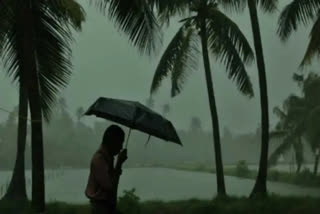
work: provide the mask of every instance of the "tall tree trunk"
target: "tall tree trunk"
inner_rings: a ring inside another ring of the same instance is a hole
[[[298,143],[294,143],[293,148],[294,148],[296,163],[297,167],[296,172],[296,174],[299,174],[300,173],[303,162],[303,148],[302,141],[301,137],[298,137],[297,142]]]
[[[37,66],[37,61],[36,57],[35,46],[33,42],[35,37],[34,32],[34,20],[32,8],[32,2],[26,0],[27,10],[25,14],[25,18],[27,21],[27,28],[28,36],[24,38],[29,44],[29,49],[26,50],[29,51],[28,64],[28,78],[30,82],[28,86],[28,99],[30,108],[31,120],[31,145],[32,153],[31,151],[32,159],[32,208],[35,213],[43,213],[45,210],[45,198],[44,163],[43,141],[42,118],[42,112],[40,98],[39,72]]]
[[[302,164],[297,162],[297,165],[296,174],[299,174],[301,171]]]
[[[316,154],[314,168],[313,175],[316,176],[317,176],[318,172],[318,168],[319,164],[320,156],[319,154]]]
[[[222,159],[222,155],[220,141],[220,136],[218,116],[213,84],[211,72],[209,56],[208,51],[208,47],[206,23],[205,20],[202,20],[201,27],[201,32],[200,32],[202,44],[203,57],[207,86],[209,101],[212,120],[214,146],[216,165],[217,184],[217,188],[218,196],[224,196],[226,195],[226,191],[224,179],[224,175]]]
[[[251,194],[251,198],[256,195],[259,195],[263,197],[267,195],[267,175],[268,161],[269,139],[269,119],[268,102],[267,83],[265,66],[260,28],[259,23],[257,11],[257,4],[256,0],[247,0],[249,9],[253,35],[254,41],[255,50],[256,54],[257,66],[259,74],[260,97],[261,107],[262,134],[261,143],[261,150],[258,174],[255,185]]]
[[[25,150],[27,131],[28,105],[28,90],[30,82],[29,75],[29,71],[33,69],[33,65],[34,55],[32,45],[32,24],[32,13],[29,6],[28,1],[21,1],[17,13],[17,33],[18,41],[17,43],[19,52],[21,59],[21,68],[19,76],[19,116],[18,125],[17,148],[17,153],[15,165],[11,181],[7,192],[5,196],[6,199],[23,200],[27,199],[26,189],[25,174]]]
[[[45,208],[45,192],[44,169],[44,156],[43,141],[42,112],[40,100],[40,95],[38,71],[35,69],[32,73],[32,77],[33,83],[30,88],[29,99],[30,108],[32,123],[31,122],[32,134],[32,184],[32,206],[35,212],[40,213],[44,212]]]
[[[26,201],[27,199],[26,189],[25,172],[25,149],[27,133],[27,128],[28,106],[28,99],[27,94],[28,94],[26,85],[25,78],[22,78],[23,74],[21,76],[19,88],[19,114],[18,125],[17,148],[17,152],[14,170],[9,187],[4,198],[9,200],[22,201]]]

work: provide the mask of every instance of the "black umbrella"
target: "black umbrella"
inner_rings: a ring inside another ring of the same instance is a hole
[[[89,108],[85,115],[93,115],[121,124],[130,128],[130,130],[127,141],[126,146],[127,148],[128,140],[130,136],[131,129],[141,131],[146,133],[150,135],[149,140],[151,135],[157,137],[166,141],[170,141],[177,144],[182,145],[182,144],[172,123],[159,114],[155,112],[138,102],[108,98],[101,97]]]

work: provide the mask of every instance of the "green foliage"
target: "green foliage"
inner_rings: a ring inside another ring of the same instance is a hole
[[[244,160],[242,160],[238,162],[236,168],[236,176],[241,177],[246,177],[250,174],[250,170],[249,169],[246,161]]]
[[[221,64],[225,65],[228,76],[231,80],[235,81],[240,91],[249,96],[253,96],[253,92],[252,85],[246,71],[245,65],[253,61],[254,55],[252,50],[246,38],[237,25],[218,8],[216,2],[207,1],[186,1],[176,5],[180,7],[180,9],[188,12],[189,17],[181,21],[183,23],[180,29],[170,43],[162,56],[155,73],[151,88],[151,93],[154,93],[160,86],[161,81],[171,73],[172,87],[171,92],[172,96],[179,94],[185,81],[188,72],[192,71],[197,69],[197,57],[200,52],[196,50],[200,40],[199,34],[200,24],[203,19],[206,23],[207,31],[208,48],[210,48],[212,55],[221,62]],[[179,9],[174,11],[179,13]],[[190,15],[192,13],[196,14],[193,16]],[[166,8],[167,11],[171,9]]]
[[[141,208],[140,199],[135,193],[135,191],[137,190],[133,189],[129,191],[124,191],[124,192],[123,196],[119,197],[117,207],[118,205],[118,211],[119,209],[120,213],[127,214],[127,213],[134,214],[140,214],[141,212]]]
[[[299,26],[302,25],[306,26],[311,23],[314,23],[310,34],[310,40],[308,45],[307,50],[301,64],[303,66],[307,64],[310,64],[312,59],[319,54],[320,40],[318,39],[319,35],[320,17],[318,12],[320,7],[320,1],[316,0],[304,0],[302,1],[294,0],[288,4],[283,10],[280,15],[278,23],[279,23],[278,33],[281,39],[285,41],[290,37],[293,31],[297,31]]]
[[[4,22],[8,25],[1,25],[0,30],[3,34],[0,38],[0,55],[4,63],[6,71],[12,78],[13,81],[21,81],[21,74],[27,72],[32,69],[31,64],[37,64],[36,72],[39,77],[40,99],[41,106],[45,119],[49,120],[53,105],[57,100],[60,90],[68,84],[72,69],[72,65],[70,60],[71,52],[71,44],[73,40],[72,29],[80,30],[85,18],[84,10],[75,0],[35,1],[31,4],[30,1],[8,0],[0,2],[0,22]],[[28,17],[26,10],[33,10],[32,17]],[[34,59],[26,59],[26,55],[30,56],[34,53]],[[28,47],[23,46],[26,43],[30,43]],[[36,59],[36,62],[29,62]],[[28,8],[30,4],[33,8]]]
[[[308,169],[304,169],[301,173],[298,173],[295,177],[294,183],[295,182],[297,184],[308,184],[316,186],[317,184],[319,187],[320,183],[319,178],[315,178],[312,172]]]
[[[130,0],[132,1],[124,0],[91,0],[97,7],[102,13],[107,14],[109,19],[115,23],[115,27],[124,32],[129,37],[129,41],[136,47],[138,48],[141,53],[145,53],[150,54],[156,50],[157,45],[161,39],[160,29],[155,16],[153,9],[153,4],[146,0]]]
[[[282,142],[271,155],[269,161],[270,166],[276,164],[279,156],[288,152],[292,148],[295,153],[295,158],[299,167],[301,166],[305,158],[304,147],[309,146],[314,153],[319,147],[320,131],[319,127],[320,121],[320,104],[319,100],[320,82],[320,77],[317,73],[310,72],[307,77],[294,75],[294,78],[300,88],[303,95],[301,96],[291,95],[283,102],[283,110],[278,107],[274,108],[274,113],[278,116],[279,120],[274,131],[269,135],[273,138],[280,138]]]

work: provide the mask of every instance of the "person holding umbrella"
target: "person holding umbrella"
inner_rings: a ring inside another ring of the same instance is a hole
[[[91,202],[93,214],[105,214],[116,213],[117,191],[119,179],[121,172],[122,165],[127,159],[127,149],[130,136],[131,130],[137,130],[149,134],[147,145],[151,136],[156,137],[165,141],[170,141],[182,146],[182,144],[177,132],[172,123],[161,115],[138,102],[134,101],[110,98],[100,97],[89,108],[84,115],[89,116],[93,115],[120,124],[129,128],[128,136],[126,140],[125,149],[122,149],[125,137],[124,131],[119,126],[113,125],[106,130],[101,147],[95,154],[92,159],[89,179],[86,191],[87,196]],[[115,155],[118,155],[118,160],[116,166],[113,165],[113,160]]]
[[[85,193],[90,200],[92,210],[92,214],[111,214],[116,212],[117,191],[119,179],[122,172],[122,167],[123,163],[127,160],[127,150],[123,149],[123,145],[125,137],[125,133],[120,127],[115,125],[111,125],[111,126],[107,128],[104,134],[102,142],[100,147],[94,155],[91,161],[89,178]],[[117,162],[114,167],[114,157],[118,155]]]

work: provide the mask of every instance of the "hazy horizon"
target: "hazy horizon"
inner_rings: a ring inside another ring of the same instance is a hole
[[[107,18],[98,13],[91,5],[87,11],[87,21],[83,27],[83,32],[76,35],[76,41],[73,46],[73,58],[74,70],[70,84],[63,94],[67,101],[69,112],[73,114],[79,106],[87,108],[100,96],[128,99],[143,102],[149,95],[149,90],[154,72],[162,52],[176,31],[179,24],[172,22],[172,27],[164,31],[164,45],[155,57],[141,56],[136,49],[129,44],[127,37],[121,35]],[[272,112],[272,108],[277,105],[281,105],[284,99],[291,93],[299,93],[295,84],[292,80],[293,73],[297,71],[299,64],[307,45],[309,30],[302,29],[291,38],[287,44],[282,44],[280,40],[275,33],[278,14],[273,15],[261,15],[260,21],[266,62],[270,105],[270,116],[271,124],[275,123],[276,119]],[[211,62],[221,129],[226,126],[234,133],[250,132],[255,131],[260,122],[260,107],[256,65],[252,64],[248,69],[255,91],[255,97],[250,100],[240,94],[235,85],[228,79],[223,67],[211,57]],[[185,129],[189,127],[191,117],[196,116],[201,119],[206,130],[211,130],[211,121],[203,68],[200,55],[199,60],[199,70],[189,75],[183,91],[180,95],[173,99],[170,98],[170,86],[169,81],[165,82],[158,93],[154,96],[157,108],[161,113],[161,106],[167,103],[171,105],[171,112],[167,115],[178,129]],[[18,102],[17,88],[11,82],[4,72],[0,72],[0,96],[2,100],[0,107],[6,109],[11,110]],[[252,44],[251,28],[248,13],[238,15],[232,15],[234,21],[237,22]],[[6,119],[8,114],[0,111],[0,120]],[[92,117],[83,119],[88,122],[96,120]],[[85,0],[80,0],[87,10],[88,6]],[[307,71],[315,67],[310,67]]]

